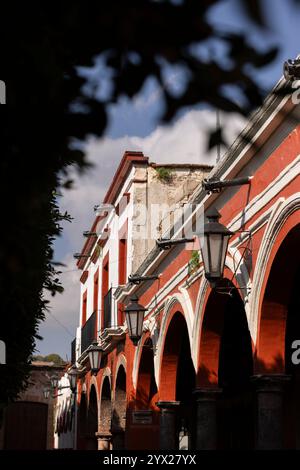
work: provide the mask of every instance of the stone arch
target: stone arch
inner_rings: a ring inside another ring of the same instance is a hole
[[[98,402],[96,386],[93,383],[90,387],[87,418],[87,426],[88,448],[90,450],[97,450],[97,439],[96,434],[98,431]]]
[[[97,398],[98,408],[99,408],[99,390],[96,376],[94,375],[92,375],[89,383],[88,392],[88,402],[89,402],[91,394],[91,390],[92,386],[96,389],[95,390]],[[99,409],[98,410],[99,413]]]
[[[190,338],[185,316],[180,308],[179,302],[173,302],[172,306],[168,311],[166,318],[165,327],[161,330],[160,351],[160,367],[159,390],[159,394],[160,400],[175,400],[178,393],[177,387],[179,383],[178,378],[179,368],[179,358],[181,357],[181,353],[186,356],[186,361],[187,371],[189,376],[195,374],[194,366],[191,357],[191,351]]]
[[[111,429],[112,409],[112,400],[111,381],[111,377],[110,370],[107,368],[104,373],[102,379],[100,395],[101,396],[100,401],[100,415],[99,432],[102,434],[110,434]]]
[[[123,364],[120,362],[119,366],[116,372],[114,395],[112,418],[111,431],[113,436],[112,440],[113,448],[115,450],[125,449],[125,440],[126,418],[127,405],[126,384],[126,370]]]
[[[226,276],[215,289],[207,288],[203,304],[204,312],[202,316],[198,363],[197,376],[197,388],[204,392],[213,399],[213,395],[218,396],[218,405],[216,409],[216,421],[218,425],[217,436],[217,448],[224,449],[245,449],[253,447],[254,431],[253,427],[251,378],[253,374],[253,351],[251,338],[243,300],[238,289]],[[221,287],[231,289],[224,292]],[[228,268],[224,275],[230,275]]]
[[[253,275],[253,281],[250,305],[250,314],[251,314],[249,323],[251,333],[254,343],[256,343],[258,337],[261,308],[265,289],[273,260],[279,247],[276,244],[276,240],[280,232],[295,212],[300,210],[300,193],[297,193],[287,199],[280,198],[275,205],[267,225],[258,254]],[[290,229],[299,222],[297,222],[298,217],[296,216],[294,221],[290,220],[291,224]]]
[[[85,450],[86,448],[87,426],[87,400],[86,395],[85,393],[81,393],[80,401],[78,409],[78,429],[77,436],[78,434],[77,448],[80,450]]]
[[[277,381],[279,398],[277,411],[278,415],[274,414],[268,433],[274,447],[299,448],[300,438],[300,408],[299,404],[300,384],[300,375],[299,366],[293,357],[295,341],[297,346],[300,336],[300,301],[299,296],[300,274],[300,253],[299,249],[300,231],[300,197],[298,193],[285,201],[281,199],[274,209],[266,230],[257,264],[255,284],[256,294],[253,300],[253,322],[256,326],[256,339],[255,372],[266,380]]]
[[[260,307],[257,316],[256,371],[260,373],[286,373],[286,347],[287,333],[291,333],[291,328],[287,332],[287,321],[291,319],[290,308],[290,303],[298,287],[300,264],[299,246],[300,232],[300,211],[290,210],[281,211],[283,217],[275,218],[276,236],[271,238],[267,257],[264,265],[258,275],[257,286],[261,286],[261,290],[257,292],[256,306]],[[285,205],[285,209],[295,209],[295,206]]]
[[[211,287],[204,275],[204,270],[202,270],[202,278],[196,303],[195,313],[195,317],[193,325],[192,338],[192,358],[196,370],[198,370],[200,366],[199,362],[200,354],[200,347],[202,327],[205,310],[208,299],[211,292]],[[248,323],[249,323],[250,314],[247,290],[251,286],[251,282],[249,279],[249,275],[246,267],[244,266],[240,271],[240,275],[232,279],[233,285],[239,288],[244,305],[245,310]],[[224,272],[224,276],[231,279],[233,277],[234,269],[234,265],[231,257],[227,255]],[[231,255],[233,254],[232,248],[230,251]],[[247,289],[240,289],[246,286],[247,286]]]
[[[154,368],[154,372],[156,384],[158,383],[159,376],[158,375],[159,364],[157,360],[157,353],[156,353],[159,342],[159,337],[160,333],[158,324],[156,318],[147,319],[144,323],[144,329],[143,334],[136,348],[133,362],[132,375],[132,379],[133,385],[136,390],[137,386],[139,370],[141,355],[143,351],[144,342],[151,338],[153,350]]]
[[[124,354],[119,354],[117,360],[115,376],[114,385],[113,389],[115,390],[116,388],[116,383],[119,369],[121,368],[119,367],[123,367],[123,368],[126,374],[127,372],[127,360]]]
[[[157,400],[157,386],[155,378],[154,363],[154,359],[153,342],[151,336],[148,334],[143,337],[141,344],[141,348],[138,365],[138,374],[136,388],[136,397],[135,404],[137,408],[143,409],[156,408],[155,403]]]
[[[220,380],[220,362],[221,354],[224,349],[224,341],[227,341],[228,348],[236,348],[236,359],[248,360],[249,370],[252,368],[252,346],[244,304],[239,292],[231,281],[225,277],[219,284],[231,288],[230,295],[216,289],[212,290],[205,283],[202,287],[202,290],[206,288],[204,299],[202,301],[203,312],[201,316],[201,323],[198,352],[199,352],[198,362],[199,366],[197,370],[197,386],[204,388],[213,388],[224,387],[224,380]],[[242,376],[247,364],[235,362],[235,354],[232,354],[231,359],[233,370],[235,364],[237,375]],[[235,374],[234,370],[231,371],[227,370],[227,374]],[[251,375],[247,372],[247,378]],[[228,272],[224,274],[231,274]],[[233,381],[234,377],[230,379]]]
[[[187,331],[188,335],[190,351],[192,355],[191,346],[192,341],[193,319],[193,313],[187,310],[186,303],[182,294],[174,294],[171,298],[166,301],[158,339],[155,358],[155,363],[156,381],[159,387],[160,387],[162,357],[166,335],[173,316],[176,312],[180,312],[184,320],[185,327]]]
[[[161,343],[161,354],[160,375],[158,397],[159,395],[159,401],[158,405],[163,407],[166,402],[177,407],[179,403],[180,405],[176,412],[176,419],[171,430],[166,430],[161,432],[170,432],[172,436],[172,448],[191,448],[194,446],[195,434],[195,415],[193,395],[195,388],[195,369],[191,355],[191,343],[185,316],[180,309],[180,305],[174,301],[172,308],[169,312],[168,317],[168,322]]]

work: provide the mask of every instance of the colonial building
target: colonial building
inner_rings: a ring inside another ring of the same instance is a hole
[[[126,329],[124,311],[124,303],[116,298],[116,292],[127,283],[129,275],[134,274],[143,261],[155,246],[155,241],[170,224],[169,218],[174,219],[194,191],[212,168],[204,165],[166,165],[162,166],[152,163],[140,152],[125,152],[120,164],[102,204],[95,207],[97,215],[91,230],[85,233],[87,240],[79,257],[78,266],[82,270],[81,287],[80,326],[77,332],[77,337],[73,344],[73,360],[76,360],[81,374],[78,387],[78,398],[77,445],[79,449],[89,449],[105,447],[121,448],[125,446],[126,433],[127,393],[133,387],[130,383],[127,368],[128,358],[134,349],[130,340],[126,339]],[[91,373],[88,358],[89,347],[96,338],[103,349],[101,370],[95,376]]]
[[[299,105],[294,93],[282,93],[287,81],[282,79],[233,145],[213,169],[200,166],[166,166],[162,168],[150,163],[140,152],[126,152],[102,205],[97,208],[97,216],[79,258],[78,267],[82,269],[80,323],[73,349],[77,375],[77,448],[84,449],[178,449],[300,448],[300,378],[297,353],[300,343],[300,324],[298,287],[300,278],[300,148]],[[211,252],[207,253],[204,246],[199,250],[198,237],[203,215],[210,215],[210,223],[217,224],[216,209],[220,215],[224,233],[230,231],[228,248],[225,242],[223,253],[214,252],[215,231],[211,231]],[[129,339],[131,324],[125,321],[124,308],[136,294],[139,304],[146,309],[141,338]],[[101,362],[96,368],[89,359],[90,346],[95,338],[101,350]],[[215,278],[207,270],[207,264],[221,264],[224,257],[225,266]],[[158,204],[165,204],[170,208],[160,211]]]

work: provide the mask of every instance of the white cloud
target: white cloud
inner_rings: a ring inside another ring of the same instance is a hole
[[[61,206],[62,210],[70,212],[74,219],[73,224],[67,224],[64,235],[68,241],[69,249],[77,251],[81,248],[83,242],[82,235],[83,230],[89,229],[94,217],[93,206],[102,201],[125,150],[142,150],[153,162],[162,163],[197,163],[214,164],[216,157],[216,148],[208,154],[207,147],[208,132],[215,128],[215,112],[207,111],[191,111],[185,115],[172,126],[160,126],[148,136],[143,138],[132,136],[127,136],[116,139],[106,137],[99,139],[91,139],[86,148],[88,160],[95,166],[85,174],[79,176],[73,171],[74,189],[64,191]],[[231,143],[244,126],[245,122],[240,116],[230,115],[226,118],[221,118],[224,124],[224,132],[227,142]]]
[[[198,164],[202,163],[209,164],[214,164],[216,157],[216,148],[210,152],[207,151],[208,138],[209,132],[215,129],[216,123],[216,119],[215,112],[205,110],[199,111],[194,110],[187,113],[172,126],[160,126],[155,131],[145,138],[135,137],[131,138],[133,144],[140,148],[149,156],[152,161],[159,163],[191,163]],[[225,116],[221,117],[221,123],[224,127],[224,135],[227,142],[231,143],[244,126],[245,122],[240,116],[236,115],[227,116],[225,123]]]
[[[68,253],[61,261],[68,267],[59,269],[63,272],[60,277],[65,290],[63,294],[56,294],[53,298],[47,290],[44,294],[46,299],[50,301],[50,311],[46,316],[46,321],[41,325],[39,333],[45,340],[38,342],[37,347],[38,351],[44,355],[54,352],[59,353],[65,360],[67,355],[70,360],[70,344],[75,336],[76,327],[78,326],[79,316],[79,297],[80,293],[79,284],[79,279],[81,274],[76,267],[75,261],[70,253]]]
[[[77,268],[73,256],[73,252],[81,250],[84,240],[82,236],[82,232],[89,229],[94,218],[93,206],[101,202],[125,150],[142,150],[153,162],[162,163],[196,163],[215,164],[216,150],[208,153],[207,148],[208,131],[215,129],[215,112],[205,110],[199,111],[194,110],[187,113],[172,126],[160,126],[153,132],[145,138],[130,136],[114,139],[107,137],[99,139],[91,139],[86,147],[88,161],[94,164],[93,168],[87,171],[84,175],[78,176],[75,171],[71,171],[75,183],[73,189],[64,191],[61,206],[62,211],[67,210],[74,218],[72,224],[66,224],[63,237],[59,242],[60,251],[65,251],[62,261],[68,266],[62,270],[69,271]],[[58,295],[51,299],[52,312],[59,321],[75,332],[79,315],[79,275],[77,271],[63,274],[61,280],[65,288],[64,294]],[[49,352],[56,351],[69,351],[69,344],[64,345],[68,338],[67,332],[54,321],[50,315],[40,331],[46,338],[44,345],[39,343],[39,348],[45,353],[45,347]],[[226,117],[221,116],[221,122],[224,126],[224,132],[227,142],[231,144],[239,132],[243,129],[245,122],[240,116],[230,115]]]

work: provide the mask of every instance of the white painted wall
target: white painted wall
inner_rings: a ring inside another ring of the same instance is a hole
[[[69,386],[69,380],[66,372],[59,382],[58,392],[58,396],[56,400],[56,404],[54,416],[55,430],[56,426],[57,418],[60,414],[62,410],[69,407],[73,399],[74,401],[74,397]],[[67,431],[66,433],[54,433],[54,449],[73,449],[75,445],[75,421],[76,411],[73,416],[72,425],[72,429]],[[59,387],[68,387],[63,389],[59,390]]]

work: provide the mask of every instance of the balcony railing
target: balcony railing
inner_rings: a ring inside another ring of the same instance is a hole
[[[74,339],[71,343],[71,363],[74,364],[75,364],[76,360],[76,338],[74,338]]]
[[[96,337],[96,312],[92,312],[94,313],[90,316],[81,330],[81,353],[83,353],[92,343]]]
[[[104,307],[103,318],[103,328],[110,328],[112,324],[112,288],[111,288],[104,297],[104,304],[103,309]]]

